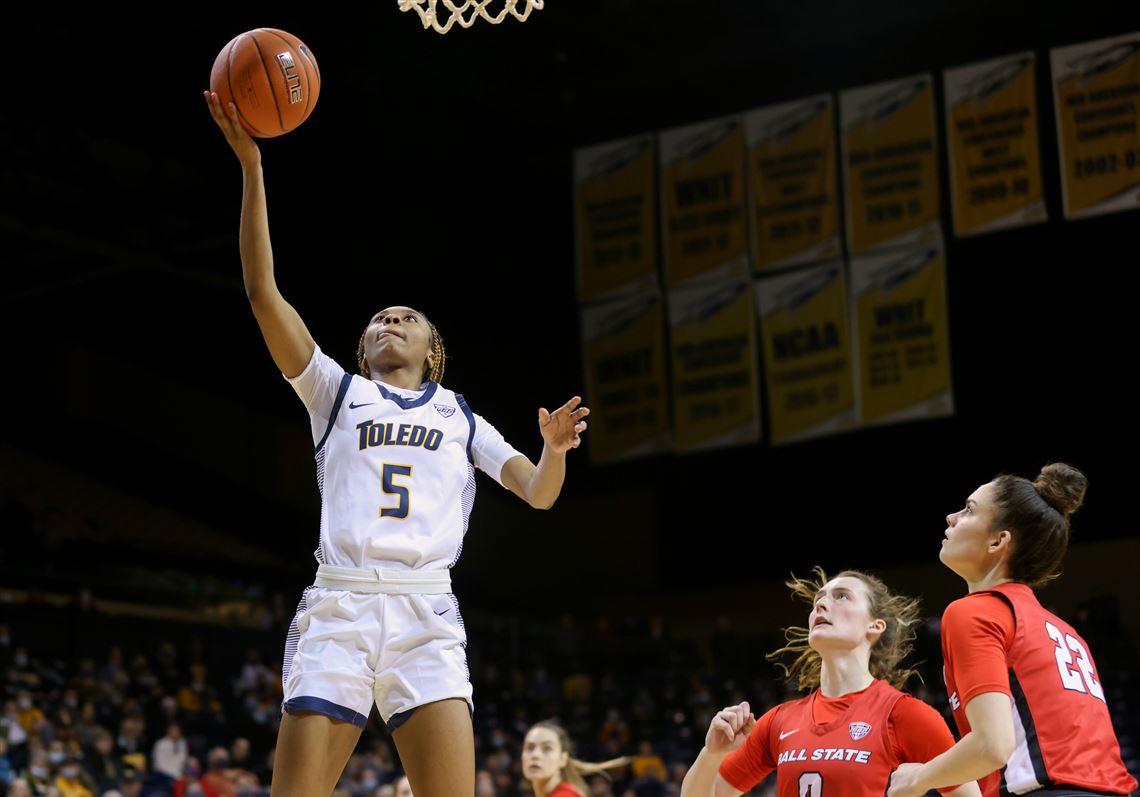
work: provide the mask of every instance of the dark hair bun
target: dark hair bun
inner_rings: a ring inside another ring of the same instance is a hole
[[[1033,483],[1035,489],[1042,498],[1065,517],[1076,511],[1082,504],[1088,484],[1087,478],[1079,469],[1064,463],[1051,463],[1043,468]]]

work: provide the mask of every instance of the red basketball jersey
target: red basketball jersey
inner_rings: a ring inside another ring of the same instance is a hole
[[[1114,794],[1128,794],[1138,786],[1123,764],[1105,698],[1089,647],[1071,626],[1042,607],[1031,589],[1024,584],[1006,583],[987,591],[977,592],[951,603],[944,614],[942,639],[946,684],[956,722],[962,735],[971,731],[960,695],[969,693],[969,673],[955,672],[953,644],[947,641],[960,636],[972,613],[969,603],[990,594],[999,596],[1013,608],[1014,629],[1006,653],[1016,746],[1005,768],[977,781],[985,797],[995,797],[1002,792],[1022,794],[1044,786],[1070,786]]]
[[[766,746],[776,758],[778,797],[884,797],[891,773],[899,764],[888,740],[888,724],[891,711],[903,694],[882,680],[875,680],[841,716],[825,724],[818,724],[813,720],[812,705],[813,695],[780,705],[770,725]]]

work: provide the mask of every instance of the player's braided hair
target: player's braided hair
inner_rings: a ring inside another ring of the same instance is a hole
[[[914,628],[919,619],[919,601],[904,595],[893,594],[880,579],[860,571],[846,570],[834,577],[850,577],[860,580],[867,588],[870,617],[886,622],[886,629],[872,645],[870,652],[869,670],[873,677],[886,680],[894,687],[901,688],[917,671],[912,668],[899,668],[899,663],[910,653],[915,635]],[[820,685],[823,658],[808,644],[809,628],[790,627],[785,630],[786,645],[766,656],[781,668],[789,681],[796,680],[798,689],[811,691]],[[829,580],[824,570],[817,566],[813,568],[815,579],[800,579],[793,576],[786,583],[794,595],[813,605],[816,597]],[[789,665],[778,660],[788,654],[797,656]]]
[[[442,338],[434,324],[424,315],[420,313],[429,327],[429,345],[432,356],[431,360],[425,360],[422,378],[426,381],[440,383],[443,377],[445,362],[445,351]],[[367,331],[367,327],[358,340],[357,361],[360,373],[367,378],[371,378],[370,368],[365,358],[365,335]]]

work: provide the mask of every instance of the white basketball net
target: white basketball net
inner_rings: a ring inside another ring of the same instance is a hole
[[[481,18],[493,24],[499,24],[509,14],[520,20],[526,20],[532,10],[543,8],[545,0],[502,0],[503,5],[496,13],[487,8],[496,4],[499,0],[397,0],[401,11],[413,10],[418,14],[425,29],[430,27],[440,33],[446,33],[456,23],[465,28],[470,27],[477,19]]]

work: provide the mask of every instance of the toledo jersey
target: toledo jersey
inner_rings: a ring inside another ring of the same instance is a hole
[[[904,695],[885,681],[876,680],[837,718],[825,724],[816,724],[811,707],[814,694],[776,706],[765,738],[756,740],[758,748],[767,748],[766,761],[743,761],[756,756],[749,748],[753,743],[751,739],[722,763],[719,774],[739,791],[747,791],[776,764],[778,797],[881,797],[885,794],[891,773],[900,764],[888,740],[888,721],[893,708]],[[745,776],[744,771],[751,771],[752,777]]]
[[[321,501],[320,541],[315,553],[318,563],[349,567],[402,566],[411,569],[449,569],[459,558],[475,493],[474,467],[479,467],[501,484],[501,466],[518,454],[491,425],[470,410],[462,396],[430,381],[419,391],[404,390],[348,373],[317,348],[305,370],[290,382],[310,412]]]
[[[943,644],[946,684],[956,722],[963,736],[970,731],[964,705],[985,686],[960,696],[958,681],[967,678],[963,671],[956,680],[954,650],[945,641],[983,612],[992,595],[1005,601],[1013,611],[1014,626],[1006,654],[1016,747],[1004,769],[978,781],[986,797],[992,797],[1000,791],[1021,794],[1046,786],[1062,785],[1115,794],[1127,794],[1138,786],[1123,764],[1101,684],[1088,646],[1070,625],[1043,608],[1028,585],[1008,583],[959,599],[948,606],[943,619]]]

